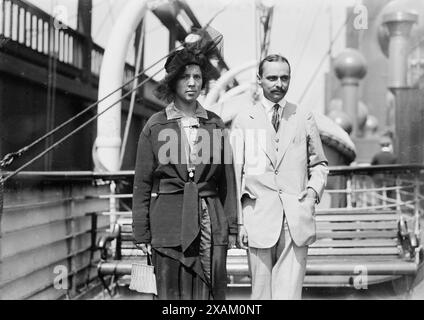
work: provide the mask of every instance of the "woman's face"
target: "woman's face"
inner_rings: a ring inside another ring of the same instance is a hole
[[[176,85],[176,94],[177,98],[185,102],[186,103],[190,103],[196,100],[200,94],[202,89],[202,73],[200,67],[197,65],[192,64],[186,66],[180,76],[177,80]]]

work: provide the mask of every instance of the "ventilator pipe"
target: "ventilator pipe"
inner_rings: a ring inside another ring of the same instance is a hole
[[[336,57],[334,64],[334,68],[336,75],[341,81],[343,93],[342,92],[343,110],[345,111],[352,122],[353,127],[352,128],[351,136],[354,137],[358,136],[359,131],[358,116],[358,106],[359,98],[358,93],[359,81],[365,76],[367,71],[365,57],[357,50],[348,48],[346,49]]]
[[[388,13],[383,16],[383,25],[386,26],[390,37],[389,44],[389,64],[388,87],[390,89],[404,88],[408,87],[407,77],[408,67],[407,63],[410,33],[413,25],[418,22],[418,16],[416,13],[412,12],[397,11]]]
[[[203,103],[206,109],[210,109],[212,112],[218,108],[213,106],[218,100],[220,96],[221,91],[225,90],[226,86],[235,78],[235,76],[243,72],[252,68],[256,67],[258,63],[254,60],[235,68],[229,70],[220,77],[217,81],[214,86],[210,91]]]
[[[99,79],[99,90],[98,99],[100,100],[118,88],[122,86],[124,79],[124,71],[127,54],[133,34],[141,22],[147,10],[147,4],[150,0],[128,0],[125,5],[114,25],[105,49]],[[95,146],[97,155],[97,161],[108,171],[118,171],[120,168],[121,130],[121,101],[116,106],[97,119],[97,137],[95,142]],[[98,113],[103,112],[106,108],[120,99],[122,95],[122,89],[103,101],[98,106]],[[96,165],[95,170],[98,171],[103,170]]]
[[[242,94],[247,91],[252,89],[252,85],[253,87],[256,83],[257,82],[249,83],[250,82],[242,84],[241,84],[229,90],[222,95],[219,99],[216,105],[220,105],[226,101],[227,100],[238,95]]]
[[[241,84],[237,86],[226,92],[222,95],[217,103],[211,106],[209,110],[214,110],[214,112],[218,114],[225,123],[232,121],[239,112],[242,112],[245,107],[244,105],[237,105],[239,104],[232,105],[231,102],[232,100],[245,93],[254,90],[255,83],[244,83],[246,84]]]
[[[220,91],[225,89],[225,86],[238,74],[246,70],[257,66],[256,62],[254,63],[249,63],[234,69],[231,69],[218,79],[215,93],[210,92],[207,98],[209,102],[209,105],[203,104],[210,107],[207,108],[212,111],[220,107],[223,103],[227,103],[225,110],[222,110],[221,116],[224,122],[228,122],[233,120],[237,114],[244,111],[246,107],[245,105],[233,104],[228,103],[236,95],[234,94],[240,94],[250,89],[251,83],[234,88],[225,93],[217,103],[215,102],[218,100]],[[337,125],[329,118],[323,114],[315,113],[314,114],[320,133],[328,137],[331,141],[336,141],[335,145],[341,147],[337,150],[347,150],[347,154],[353,155],[352,160],[355,158],[355,147],[353,142],[345,131]]]

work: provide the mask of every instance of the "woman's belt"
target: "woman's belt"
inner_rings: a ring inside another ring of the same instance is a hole
[[[160,179],[159,186],[158,194],[174,194],[183,193],[183,204],[181,226],[181,234],[180,238],[183,252],[187,250],[198,235],[200,231],[199,212],[199,198],[206,197],[217,196],[217,185],[212,182],[201,182],[197,183],[193,181],[187,181],[177,178],[170,179]]]

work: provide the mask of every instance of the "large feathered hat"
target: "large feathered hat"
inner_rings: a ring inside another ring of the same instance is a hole
[[[192,64],[196,64],[201,68],[203,79],[203,88],[212,76],[215,70],[211,62],[212,59],[216,59],[222,56],[223,38],[221,34],[210,27],[202,29],[193,29],[191,33],[186,37],[182,48],[171,53],[167,59],[164,67],[166,72],[166,75],[164,79],[160,81],[155,93],[161,99],[171,101],[174,99],[175,91],[175,85],[179,74],[183,71],[185,66]]]

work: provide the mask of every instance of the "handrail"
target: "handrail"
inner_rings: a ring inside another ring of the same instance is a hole
[[[109,180],[132,179],[134,175],[134,170],[124,170],[126,171],[106,172],[82,171],[23,171],[16,175],[13,179],[21,179],[25,180],[38,179],[54,180],[59,179],[75,180],[98,179]],[[367,166],[329,166],[329,176],[343,176],[351,174],[365,175],[383,173],[388,173],[392,174],[399,173],[420,173],[424,174],[424,165],[416,164],[409,164],[405,165],[389,165]],[[11,172],[3,171],[4,176]]]
[[[113,180],[132,179],[134,175],[134,171],[105,172],[83,171],[22,171],[16,175],[6,182],[6,184],[10,181],[29,181],[33,180],[40,181],[55,181],[59,180],[66,181],[75,181],[98,180],[103,180],[108,181]],[[2,171],[3,175],[6,176],[12,172]]]
[[[332,179],[341,183],[329,186],[335,189],[325,189],[327,199],[323,198],[316,211],[316,221],[332,221],[332,217],[363,215],[367,212],[374,216],[380,214],[389,214],[399,221],[399,225],[405,226],[406,232],[402,235],[409,239],[409,252],[417,264],[421,262],[422,225],[420,221],[424,213],[422,177],[424,177],[424,166],[416,164],[403,165],[355,167],[329,167],[331,177],[341,177],[341,179]],[[5,186],[6,196],[8,190],[19,189],[22,185],[40,182],[53,185],[63,183],[64,185],[83,182],[87,185],[91,183],[103,185],[101,192],[89,195],[72,195],[73,201],[94,198],[109,201],[109,205],[95,212],[95,216],[104,219],[111,232],[115,225],[121,223],[126,226],[132,217],[131,208],[131,185],[134,175],[133,170],[114,172],[70,171],[47,172],[37,171],[21,172],[6,182]],[[18,209],[26,210],[26,204],[8,203],[5,209],[6,214],[16,214],[12,205],[19,205]],[[332,203],[327,207],[327,200],[332,197],[343,199],[338,205]],[[34,205],[43,205],[50,206],[56,199],[45,199]],[[378,185],[375,178],[380,179],[391,178],[388,184]],[[107,187],[111,185],[117,185],[116,191]],[[106,258],[107,252],[103,252],[101,257]],[[60,201],[68,200],[65,195]],[[373,220],[370,215],[370,225]]]
[[[411,188],[415,187],[415,184],[411,184],[407,186],[383,187],[379,188],[367,188],[351,190],[339,189],[332,189],[326,190],[326,192],[331,193],[346,193],[350,192],[355,193],[367,192],[376,191],[386,191],[399,190],[407,188]]]
[[[48,56],[52,56],[59,61],[79,69],[83,69],[83,52],[84,40],[86,36],[68,26],[62,21],[60,21],[60,27],[56,26],[54,18],[42,10],[32,5],[25,1],[9,0],[1,0],[1,15],[2,25],[1,32],[5,37],[37,52]]]
[[[330,176],[344,175],[353,174],[367,174],[390,173],[417,173],[424,172],[424,164],[418,164],[412,163],[414,164],[408,164],[386,165],[378,165],[356,166],[336,166],[330,167]]]
[[[51,19],[51,17],[48,13],[36,6],[29,2],[25,0],[7,0],[22,8],[26,9],[27,11],[44,19],[47,20]]]
[[[66,25],[64,21],[60,21],[60,28],[54,27],[54,17],[36,6],[24,0],[0,0],[0,11],[1,19],[0,32],[3,36],[37,52],[46,55],[54,54],[59,61],[80,70],[84,69],[83,58],[84,47],[88,45],[85,40],[86,36],[80,32]],[[91,68],[90,72],[95,76],[99,76],[103,55],[104,49],[95,43],[92,43],[90,64]],[[125,67],[127,78],[134,75],[134,67],[127,63]]]

